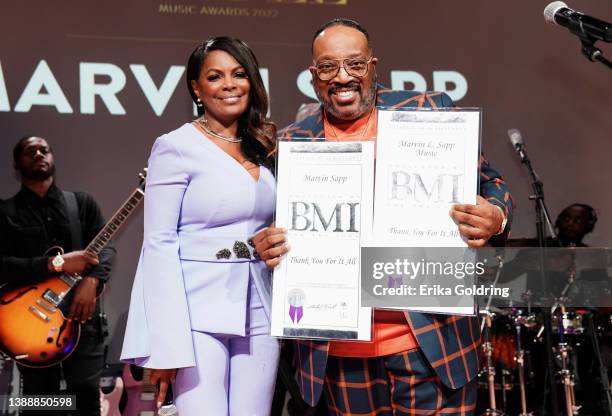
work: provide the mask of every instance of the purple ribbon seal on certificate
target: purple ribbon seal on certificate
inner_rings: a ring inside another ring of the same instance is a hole
[[[294,324],[298,324],[303,316],[303,309],[305,294],[301,289],[296,288],[288,292],[287,298],[289,305],[289,316]]]

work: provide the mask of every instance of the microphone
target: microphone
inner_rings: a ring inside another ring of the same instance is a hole
[[[612,42],[612,24],[581,13],[571,9],[562,1],[554,1],[544,8],[544,17],[546,22],[562,26],[568,28],[573,33],[577,35],[583,39],[585,36],[592,39],[607,42]]]
[[[525,161],[526,155],[524,149],[524,142],[521,134],[518,129],[513,128],[508,130],[508,135],[513,146],[519,155],[521,161]]]

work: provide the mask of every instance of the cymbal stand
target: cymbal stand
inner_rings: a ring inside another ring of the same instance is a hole
[[[484,372],[487,376],[487,386],[489,394],[489,408],[485,410],[482,416],[502,416],[506,414],[496,408],[495,385],[495,374],[496,372],[492,357],[494,348],[490,340],[490,332],[492,324],[492,319],[493,313],[486,309],[480,313],[484,313],[485,317],[484,319],[486,324],[484,333],[485,341],[482,346],[486,359],[486,366]]]
[[[565,316],[565,308],[562,302],[567,300],[566,296],[569,290],[574,283],[577,275],[575,261],[575,253],[572,252],[572,264],[569,270],[567,283],[562,290],[560,296],[556,300],[554,304],[551,309],[551,316],[555,313],[557,308],[561,306],[563,309],[563,314],[562,318],[566,317]]]
[[[594,315],[591,311],[588,318],[588,333],[591,340],[595,355],[598,364],[600,375],[600,379],[605,395],[605,409],[607,416],[612,416],[612,383],[609,384],[608,379],[607,369],[603,362],[601,352],[598,341],[594,323]]]
[[[512,389],[513,387],[509,378],[512,374],[512,372],[502,367],[501,372],[501,396],[502,394],[501,401],[501,408],[507,411],[508,407],[508,396],[507,391]]]
[[[490,324],[490,319],[492,315],[491,310],[491,305],[493,297],[493,291],[488,295],[487,301],[485,305],[484,311],[480,311],[480,314],[485,315],[485,319],[482,321],[481,328],[480,327],[482,333],[484,331],[485,323]],[[494,257],[498,263],[498,268],[494,280],[492,284],[492,288],[496,287],[501,275],[502,270],[504,266],[504,259],[500,254]],[[486,320],[486,317],[489,317],[489,321]],[[489,336],[486,333],[485,336]]]
[[[524,364],[525,352],[522,347],[521,336],[521,329],[523,326],[528,327],[533,326],[535,322],[535,316],[530,313],[524,316],[519,308],[512,312],[517,312],[513,316],[513,320],[515,325],[517,349],[516,355],[517,369],[519,377],[519,382],[521,405],[521,412],[518,416],[533,416],[533,412],[527,412],[526,388],[525,375],[525,366]]]
[[[570,356],[572,349],[567,342],[565,342],[563,319],[566,315],[566,310],[562,300],[562,299],[557,302],[561,313],[558,320],[559,334],[559,341],[557,351],[558,357],[561,362],[561,370],[557,373],[561,378],[564,389],[566,409],[566,416],[574,416],[579,415],[580,406],[576,405],[574,390],[574,374],[569,365]]]
[[[486,359],[486,367],[483,373],[487,375],[487,383],[489,394],[490,407],[483,412],[482,416],[505,416],[504,413],[496,408],[495,385],[495,367],[492,358],[494,347],[490,340],[490,335],[492,323],[492,317],[495,315],[491,312],[492,294],[492,290],[488,297],[484,310],[480,312],[484,317],[483,323],[480,330],[484,332],[485,341],[482,346]],[[496,287],[498,281],[500,277],[504,264],[504,260],[499,254],[496,258],[499,265],[492,287]]]

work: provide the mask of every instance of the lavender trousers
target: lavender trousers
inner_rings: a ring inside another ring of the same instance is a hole
[[[175,402],[180,416],[269,416],[273,398],[279,354],[279,341],[269,335],[269,321],[251,278],[249,290],[249,303],[246,333],[245,337],[199,332],[193,331],[193,338],[196,362],[196,366],[179,369],[174,387]]]

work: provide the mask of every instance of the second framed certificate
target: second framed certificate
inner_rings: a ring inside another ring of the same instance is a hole
[[[447,109],[443,111],[397,109],[393,110],[378,109],[378,122],[377,156],[373,234],[375,245],[403,247],[463,247],[467,245],[458,232],[457,226],[449,215],[449,211],[453,204],[475,204],[478,193],[478,164],[480,152],[480,109]]]

